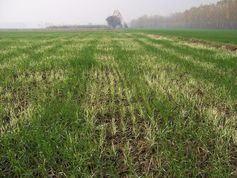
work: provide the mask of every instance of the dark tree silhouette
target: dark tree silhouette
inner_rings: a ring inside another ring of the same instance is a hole
[[[117,28],[118,27],[122,28],[122,23],[120,18],[116,16],[109,16],[106,20],[109,26],[113,28]]]
[[[106,20],[109,26],[113,28],[118,28],[116,27],[123,28],[123,21],[122,14],[117,10],[116,9],[113,13],[113,15],[108,17]]]

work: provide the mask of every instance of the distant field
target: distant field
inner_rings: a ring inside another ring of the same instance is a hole
[[[174,30],[170,30],[166,29],[167,30],[143,30],[143,32],[148,33],[165,35],[170,36],[181,37],[185,39],[189,39],[192,38],[197,39],[210,41],[215,42],[233,44],[237,44],[237,30],[188,30],[186,29],[182,30],[178,29]]]
[[[200,44],[174,39],[168,36],[177,36],[237,44],[237,37],[236,32],[223,32],[163,31],[69,32],[36,32],[0,33],[0,177],[129,177],[226,177],[237,176],[237,52],[213,48]]]

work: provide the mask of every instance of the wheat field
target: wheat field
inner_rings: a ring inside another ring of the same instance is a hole
[[[226,177],[237,176],[237,53],[223,48],[216,48],[205,43],[182,40],[169,36],[147,33],[140,31],[120,31],[102,32],[23,32],[7,33],[1,32],[0,43],[0,177]]]

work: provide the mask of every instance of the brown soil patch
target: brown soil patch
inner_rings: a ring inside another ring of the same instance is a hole
[[[224,49],[228,51],[235,52],[237,51],[237,45],[229,44],[225,44],[217,43],[209,41],[202,40],[196,39],[185,39],[181,37],[177,37],[176,39],[183,41],[192,43],[197,44],[201,44],[206,46],[209,47],[220,49]],[[152,35],[153,37],[159,39],[157,38],[161,38],[161,36],[159,35]],[[170,38],[172,38],[171,36]]]
[[[219,49],[226,49],[226,50],[234,52],[237,51],[237,47],[236,45],[226,44],[220,44],[212,42],[205,41],[194,39],[189,39],[191,40],[186,40],[191,42],[193,43],[202,44],[207,46],[212,47]]]

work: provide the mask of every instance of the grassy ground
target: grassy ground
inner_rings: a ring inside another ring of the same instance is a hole
[[[157,37],[151,34],[139,32],[74,32],[48,33],[1,33],[0,42],[0,170],[0,177],[70,177],[107,177],[130,176],[159,177],[228,177],[237,175],[237,120],[237,76],[237,54],[225,50],[210,48],[201,45],[180,41],[175,41],[166,37]]]
[[[200,30],[196,29],[191,30],[183,29],[173,29],[175,30],[169,29],[170,30],[166,29],[162,30],[163,29],[158,30],[154,30],[150,29],[151,30],[143,30],[144,33],[150,33],[154,34],[170,36],[175,37],[180,37],[186,39],[190,39],[190,38],[194,39],[203,40],[221,43],[234,44],[236,45],[237,43],[237,30]]]

